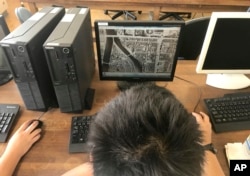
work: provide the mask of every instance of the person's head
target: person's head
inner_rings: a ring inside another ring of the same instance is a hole
[[[95,176],[198,176],[202,175],[202,168],[204,160],[204,152],[203,148],[200,144],[202,141],[202,135],[198,125],[195,119],[175,97],[172,93],[163,88],[153,85],[144,86],[137,85],[121,93],[107,104],[97,115],[91,126],[89,139],[90,143],[94,145],[92,152],[94,173]]]

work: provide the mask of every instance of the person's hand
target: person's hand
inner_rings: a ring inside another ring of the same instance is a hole
[[[211,122],[210,124],[209,116],[206,114],[202,112],[198,113],[194,112],[192,112],[192,114],[196,119],[196,120],[200,127],[201,132],[202,130],[203,136],[203,141],[202,145],[210,144],[212,141],[211,134],[212,136]]]
[[[38,124],[37,120],[36,122],[35,120],[31,125],[30,122],[32,121],[25,121],[14,134],[9,141],[5,152],[11,154],[11,155],[15,155],[20,158],[28,151],[31,147],[41,136],[41,129],[38,129],[34,130]]]

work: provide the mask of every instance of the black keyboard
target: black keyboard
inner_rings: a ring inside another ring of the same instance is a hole
[[[0,104],[0,142],[6,142],[7,139],[16,120],[18,112],[19,112],[20,106],[16,104]]]
[[[238,130],[250,130],[250,92],[246,92],[248,93],[240,93],[226,94],[222,97],[214,98],[204,99],[205,104],[207,108],[210,119],[215,132],[237,131]]]
[[[87,143],[88,138],[88,134],[91,122],[96,115],[86,115],[82,116],[74,116],[72,117],[70,134],[69,151],[71,153],[88,152],[90,151],[90,147]]]

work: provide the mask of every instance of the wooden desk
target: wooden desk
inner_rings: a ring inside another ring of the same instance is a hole
[[[71,118],[75,114],[67,113],[61,113],[59,109],[52,109],[44,114],[41,119],[44,121],[44,134],[42,139],[37,143],[33,147],[24,157],[16,169],[16,176],[58,176],[70,169],[88,160],[88,154],[68,154],[68,146]],[[223,90],[210,87],[205,84],[206,75],[199,75],[195,73],[196,61],[178,61],[176,75],[181,78],[192,82],[192,84],[177,78],[175,78],[173,82],[166,83],[162,82],[157,83],[161,86],[165,86],[174,93],[190,112],[193,111],[196,104],[199,99],[199,88],[202,93],[201,98],[218,96],[234,91]],[[17,103],[21,105],[21,113],[13,132],[25,121],[31,119],[36,118],[42,114],[41,112],[31,111],[25,109],[24,104],[13,80],[7,84],[0,86],[0,103]],[[82,114],[92,114],[98,112],[104,105],[107,102],[119,93],[114,82],[104,81],[99,81],[98,72],[97,70],[91,87],[96,89],[96,93],[92,110],[85,110]],[[224,146],[227,142],[243,142],[250,133],[250,129],[246,131],[233,132],[217,134],[213,134],[213,142],[218,151],[218,158],[227,176],[229,176],[229,170],[227,161],[225,157]],[[205,110],[202,100],[201,100],[196,111],[205,111]],[[2,143],[0,145],[0,154],[2,153],[6,145]],[[249,88],[241,91],[249,91]]]
[[[86,6],[92,9],[98,9],[105,10],[103,9],[116,10],[134,10],[149,11],[153,12],[153,19],[158,19],[160,11],[179,12],[201,12],[224,11],[246,11],[250,4],[250,0],[191,0],[151,0],[147,1],[143,0],[122,0],[124,1],[118,0],[72,0],[68,1],[60,0],[54,0],[53,4],[57,5],[61,5],[65,7],[72,7],[77,5],[82,6]],[[22,0],[22,2],[28,3],[29,8],[32,12],[36,12],[39,6],[40,5],[51,4],[53,1],[47,0]]]

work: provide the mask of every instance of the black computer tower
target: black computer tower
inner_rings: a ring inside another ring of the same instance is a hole
[[[44,44],[44,49],[53,83],[57,98],[59,106],[61,112],[80,112],[84,110],[86,106],[86,101],[87,97],[93,98],[93,91],[88,91],[90,87],[92,79],[95,69],[95,60],[94,56],[93,43],[91,21],[90,12],[89,8],[80,8],[70,8],[55,29],[51,34]]]
[[[48,67],[43,49],[43,45],[45,41],[50,34],[65,14],[65,9],[61,7],[45,7],[36,13],[12,32],[3,39],[0,44],[4,51],[16,84],[27,109],[32,110],[46,111],[50,107],[58,106],[56,97],[55,93],[50,76]]]

